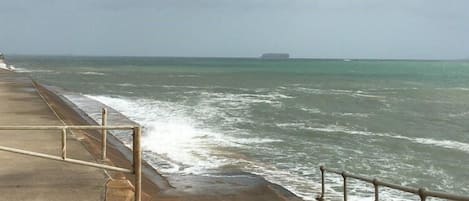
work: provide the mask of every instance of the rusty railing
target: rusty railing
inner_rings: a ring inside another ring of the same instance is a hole
[[[375,178],[369,178],[356,175],[350,174],[344,171],[339,171],[331,169],[325,168],[324,166],[320,166],[321,176],[321,194],[316,199],[319,201],[325,201],[325,173],[328,172],[343,176],[343,200],[347,201],[347,195],[348,197],[347,188],[347,179],[351,178],[366,182],[372,184],[374,187],[374,200],[377,201],[379,200],[379,188],[380,186],[410,193],[419,196],[421,201],[425,201],[427,197],[431,197],[445,199],[449,200],[464,201],[469,201],[469,196],[464,196],[446,193],[433,191],[429,191],[424,188],[418,188],[408,187],[381,181]]]
[[[15,153],[48,159],[87,166],[105,169],[115,171],[134,174],[134,186],[135,190],[134,195],[135,201],[141,201],[141,160],[142,155],[140,142],[141,134],[141,128],[138,126],[129,125],[129,126],[85,125],[81,125],[77,126],[0,126],[0,130],[57,130],[61,131],[62,146],[61,147],[61,156],[57,156],[53,155],[13,148],[4,146],[0,146],[0,150]],[[107,130],[129,130],[133,131],[132,138],[133,136],[133,164],[131,169],[130,169],[92,162],[74,159],[67,157],[67,130],[101,130],[103,135],[102,148],[102,159],[106,159],[106,134]],[[105,110],[103,110],[103,118],[105,115]],[[105,125],[105,120],[102,121]]]

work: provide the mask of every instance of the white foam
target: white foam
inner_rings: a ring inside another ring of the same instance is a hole
[[[469,116],[469,112],[463,112],[459,113],[453,113],[447,115],[451,118],[456,118]]]
[[[2,64],[0,60],[0,69],[9,70],[10,70],[6,64],[3,63]]]
[[[304,111],[308,112],[312,114],[322,114],[321,110],[317,108],[309,108],[304,107],[300,108],[303,112]]]
[[[195,86],[179,85],[160,85],[160,87],[167,88],[181,88],[196,89],[203,89],[212,88],[210,87],[203,87]]]
[[[411,142],[420,144],[431,145],[450,149],[457,150],[469,153],[469,144],[467,143],[450,140],[439,140],[428,138],[415,138],[389,133],[377,133],[366,131],[354,130],[343,126],[333,125],[329,125],[324,127],[310,127],[306,126],[302,128],[315,131],[327,132],[331,133],[332,132],[337,132],[356,135],[375,136],[406,140]]]
[[[336,116],[351,117],[367,118],[371,115],[367,113],[348,113],[346,112],[344,113],[335,112],[330,114],[333,116]]]
[[[115,85],[118,85],[116,86],[129,87],[136,87],[136,85],[135,84],[127,83],[120,83]]]
[[[185,75],[169,75],[169,77],[186,78],[196,78],[201,76],[199,75],[191,74],[187,74]]]
[[[264,138],[258,138],[254,137],[256,138],[229,138],[229,141],[242,144],[258,144],[267,143],[278,142],[282,142],[284,141],[280,139]]]
[[[19,68],[15,68],[15,72],[24,73],[60,73],[52,70],[38,69],[33,69]]]
[[[85,72],[79,72],[79,74],[84,75],[92,75],[101,76],[105,75],[105,73],[99,72],[87,71]]]
[[[188,122],[178,118],[171,118],[166,120],[155,122],[148,124],[149,122],[145,124],[147,127],[145,131],[147,133],[143,139],[143,147],[145,150],[149,150],[165,156],[179,163],[189,166],[193,170],[186,170],[194,173],[193,169],[216,168],[224,164],[205,156],[209,155],[209,150],[203,148],[204,145],[210,145],[203,138],[214,135],[209,131],[195,128],[195,126]],[[203,160],[203,164],[199,163]]]
[[[146,99],[129,99],[118,97],[94,96],[87,96],[104,103],[123,113],[123,114],[140,123],[145,127],[144,146],[151,149],[157,150],[159,153],[168,155],[175,154],[179,154],[179,156],[174,156],[174,158],[181,158],[181,161],[186,161],[187,153],[182,153],[185,147],[182,146],[189,146],[194,143],[190,143],[188,142],[211,133],[200,129],[197,129],[193,122],[194,120],[187,116],[180,114],[181,107],[173,103]]]
[[[459,87],[454,87],[450,88],[434,88],[437,90],[446,90],[444,91],[448,90],[463,91],[469,91],[469,88]]]
[[[296,87],[291,89],[304,93],[322,95],[342,95],[354,97],[374,98],[375,99],[383,99],[387,98],[385,96],[369,94],[371,93],[358,90],[353,90],[333,89],[322,89],[314,88],[300,87]]]
[[[211,169],[215,169],[230,163],[230,158],[214,154],[214,150],[232,147],[241,147],[252,144],[272,143],[283,141],[278,139],[251,137],[232,137],[211,128],[205,127],[203,124],[186,112],[191,108],[177,103],[160,101],[148,99],[132,99],[120,97],[92,96],[87,96],[91,98],[107,104],[145,127],[142,145],[144,149],[154,152],[168,159],[173,166],[162,171],[165,173],[170,173],[175,171],[189,173],[199,173]],[[218,114],[218,110],[199,108],[208,115]]]
[[[361,113],[343,112],[333,112],[329,113],[323,112],[319,109],[317,108],[311,108],[301,107],[300,110],[307,112],[311,114],[318,114],[334,116],[345,117],[354,117],[363,118],[367,118],[372,115],[371,114],[365,113]]]
[[[23,68],[16,68],[16,72],[23,73],[29,73],[33,71]]]
[[[229,93],[225,93],[209,92],[205,91],[200,93],[206,103],[211,104],[217,104],[221,105],[225,108],[237,109],[239,110],[243,109],[247,109],[254,104],[268,104],[275,107],[280,107],[282,103],[280,99],[289,99],[294,97],[288,96],[277,92],[273,92],[266,94],[259,94],[243,93],[239,94]]]

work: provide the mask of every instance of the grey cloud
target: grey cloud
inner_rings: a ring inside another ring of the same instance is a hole
[[[445,58],[449,59],[469,57],[469,23],[466,22],[469,17],[469,1],[457,0],[450,1],[398,0],[393,1],[381,0],[230,0],[145,0],[138,1],[120,0],[84,0],[80,1],[64,0],[20,0],[16,1],[0,1],[0,18],[4,21],[0,29],[0,50],[9,53],[38,54],[116,55],[169,56],[257,56],[264,52],[288,52],[297,57],[370,58]]]

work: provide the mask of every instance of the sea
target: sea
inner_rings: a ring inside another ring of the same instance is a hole
[[[144,126],[143,145],[146,160],[164,175],[175,174],[209,175],[214,172],[243,171],[259,175],[286,188],[306,200],[313,200],[320,191],[320,165],[334,169],[402,185],[465,195],[469,195],[469,61],[361,60],[330,60],[308,59],[268,60],[253,58],[177,58],[155,57],[93,57],[71,56],[7,56],[8,61],[17,67],[17,72],[27,74],[42,83],[60,87],[106,104]],[[349,200],[373,200],[373,185],[349,179]],[[342,176],[326,174],[326,195],[330,197],[341,197]],[[381,200],[419,200],[418,196],[382,187],[380,196]]]

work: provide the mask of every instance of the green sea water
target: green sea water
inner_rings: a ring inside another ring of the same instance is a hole
[[[215,58],[92,57],[10,56],[6,58],[22,73],[28,74],[43,83],[57,86],[80,93],[107,104],[145,126],[144,137],[144,147],[147,159],[164,174],[209,174],[214,171],[228,171],[241,170],[261,175],[278,184],[311,201],[319,190],[319,164],[330,167],[399,184],[461,194],[469,194],[469,61],[434,61],[322,60],[299,59],[281,60]],[[372,200],[372,185],[350,180],[352,200]],[[383,200],[418,200],[416,196],[383,188]],[[326,178],[330,195],[340,195],[341,177],[330,175]]]

